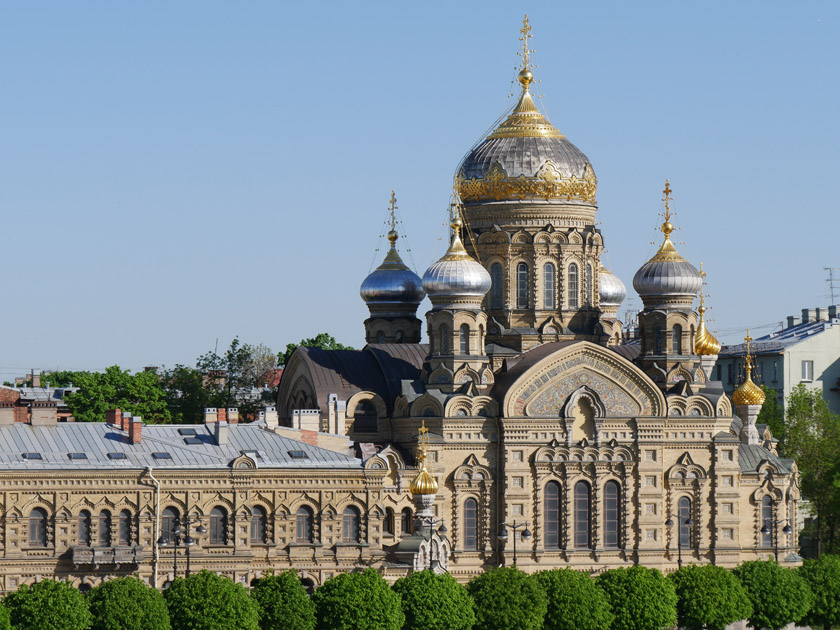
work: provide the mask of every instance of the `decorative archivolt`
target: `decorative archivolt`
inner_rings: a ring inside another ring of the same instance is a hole
[[[523,230],[520,230],[513,236],[512,241],[515,244],[527,244],[531,242],[531,238],[529,234]]]
[[[443,416],[444,409],[440,401],[429,394],[425,393],[416,399],[411,405],[411,416],[416,417],[439,417]],[[441,371],[440,369],[433,371],[432,376]],[[431,379],[430,382],[438,382]]]
[[[543,447],[534,452],[533,459],[534,464],[547,463],[557,464],[593,462],[618,463],[631,463],[635,461],[633,453],[630,449],[613,442],[609,445],[600,447],[588,446],[574,446],[570,447],[557,445]]]
[[[448,384],[453,382],[454,377],[454,373],[446,364],[442,364],[431,373],[427,381],[432,384]],[[411,415],[417,415],[415,412]]]
[[[360,391],[351,396],[346,405],[346,416],[349,420],[354,417],[358,405],[363,401],[370,401],[374,406],[377,413],[377,417],[384,418],[388,416],[386,403],[379,394],[371,391]]]
[[[485,485],[491,483],[493,479],[490,469],[486,466],[480,463],[474,455],[469,455],[461,466],[457,467],[452,473],[451,478],[456,485],[460,487],[469,487]]]
[[[497,405],[495,401],[491,396],[454,396],[447,401],[445,408],[445,417],[452,417],[467,416],[470,417],[496,417],[497,413]]]
[[[695,463],[688,452],[686,452],[678,458],[677,463],[670,467],[666,472],[666,477],[670,486],[674,487],[676,486],[692,484],[696,480],[704,480],[708,478],[707,471],[701,466]]]

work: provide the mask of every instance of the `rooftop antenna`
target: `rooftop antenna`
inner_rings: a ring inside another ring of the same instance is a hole
[[[828,272],[828,276],[827,281],[829,286],[831,302],[830,301],[831,306],[836,304],[835,297],[838,291],[838,283],[840,283],[840,279],[835,279],[835,275],[834,272],[840,271],[840,268],[836,267],[825,267],[824,270]]]

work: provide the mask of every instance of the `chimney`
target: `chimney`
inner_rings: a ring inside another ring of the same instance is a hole
[[[272,429],[278,426],[278,413],[275,406],[266,406],[264,412],[264,417],[266,424],[266,428]]]
[[[41,387],[41,371],[38,369],[31,369],[31,380],[33,388],[37,387]]]
[[[816,314],[815,309],[802,309],[801,314],[802,312],[802,323],[810,323],[816,321]]]
[[[106,410],[106,423],[113,426],[121,428],[122,424],[122,413],[120,409],[115,409],[111,410]]]
[[[125,431],[129,431],[131,416],[130,412],[125,411],[121,413],[120,422],[120,429]]]
[[[207,424],[216,423],[218,418],[218,412],[217,408],[208,408],[210,407],[204,409],[204,422]]]
[[[225,408],[218,408],[217,417],[217,421],[220,422],[226,422],[227,420],[227,412]]]
[[[14,403],[10,402],[0,402],[0,426],[8,426],[14,424],[15,420],[15,414]]]
[[[228,423],[223,420],[215,423],[215,444],[220,446],[228,444]]]
[[[825,319],[825,309],[820,307],[816,307],[818,308],[814,309],[815,315],[815,321],[824,321]]]
[[[232,407],[227,409],[227,418],[230,425],[239,423],[239,413],[238,408]]]
[[[837,305],[832,305],[828,307],[828,316],[829,320],[838,318],[838,309]]]
[[[57,422],[57,408],[55,402],[40,401],[36,401],[31,403],[30,413],[31,412],[30,424],[34,426],[54,426]]]
[[[795,326],[799,324],[799,318],[795,316],[788,316],[787,319],[788,328]]]
[[[134,416],[130,418],[129,429],[129,442],[132,444],[137,444],[141,443],[142,429],[142,418],[139,416]]]

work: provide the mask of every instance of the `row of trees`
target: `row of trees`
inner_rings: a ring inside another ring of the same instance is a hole
[[[448,574],[438,575],[429,571],[414,573],[389,586],[376,570],[342,574],[328,580],[309,598],[294,570],[259,579],[250,593],[241,585],[206,571],[176,581],[162,594],[135,578],[118,578],[99,585],[85,596],[67,583],[46,580],[8,595],[0,607],[0,630],[90,630],[458,630],[660,630],[677,626],[690,630],[722,630],[729,624],[746,618],[754,628],[778,629],[801,621],[826,630],[840,623],[840,556],[825,555],[793,570],[771,561],[750,561],[731,571],[712,565],[688,565],[665,577],[657,570],[639,566],[609,570],[593,579],[588,573],[561,568],[528,575],[513,567],[490,569],[463,586]]]
[[[104,421],[107,409],[118,408],[143,417],[145,421],[165,423],[200,423],[203,419],[203,410],[207,407],[238,407],[244,416],[253,417],[258,407],[274,403],[277,391],[270,388],[255,396],[255,390],[272,383],[276,369],[284,365],[298,346],[319,347],[327,349],[348,349],[325,332],[294,344],[288,344],[285,351],[278,354],[264,344],[250,345],[235,338],[224,352],[209,351],[197,358],[194,366],[177,364],[174,368],[134,373],[113,365],[102,372],[72,371],[57,371],[45,376],[52,386],[63,387],[72,385],[79,388],[79,392],[66,395],[65,402],[76,420],[86,422]]]

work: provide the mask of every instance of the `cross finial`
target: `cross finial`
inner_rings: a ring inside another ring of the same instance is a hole
[[[753,339],[750,335],[750,330],[748,327],[747,333],[744,339],[747,347],[746,358],[746,368],[747,376],[749,377],[752,367],[751,343]]]
[[[529,49],[529,39],[532,37],[531,32],[531,28],[527,14],[524,14],[523,25],[519,32],[523,35],[519,38],[522,43],[523,48],[521,53],[522,61],[522,70],[530,70],[530,53],[535,52]]]
[[[428,443],[428,430],[425,426],[425,420],[423,420],[421,426],[418,430],[419,437],[418,452],[418,458],[422,461],[426,460],[426,455]]]
[[[701,289],[699,294],[699,298],[701,313],[705,310],[704,305],[704,296],[703,285],[705,285],[706,272],[703,269],[703,264],[701,260],[699,267],[699,274],[701,278]]]
[[[661,227],[661,231],[668,237],[674,228],[670,220],[671,218],[671,214],[670,203],[672,199],[671,195],[672,191],[668,178],[666,181],[665,187],[663,190],[663,195],[662,199],[665,204],[664,221]]]
[[[396,202],[396,198],[394,189],[392,189],[390,198],[389,203],[389,208],[391,224],[391,230],[395,230],[396,220],[395,215],[395,211],[397,207]]]

